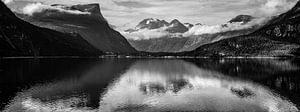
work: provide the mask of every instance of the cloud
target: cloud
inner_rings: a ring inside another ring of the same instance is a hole
[[[11,0],[2,0],[5,4],[9,4],[15,1]]]
[[[127,38],[127,39],[138,40],[144,40],[156,38],[160,38],[168,35],[168,32],[164,31],[166,29],[164,28],[161,28],[157,29],[148,30],[150,29],[144,29],[129,33],[130,32],[121,32],[123,36]]]
[[[185,37],[186,37],[194,35],[211,34],[223,32],[239,30],[246,29],[250,28],[256,25],[261,25],[263,24],[271,18],[257,18],[253,20],[246,24],[240,23],[239,22],[233,23],[227,23],[223,25],[197,25],[193,27],[187,32],[182,35]]]
[[[121,32],[123,36],[127,38],[127,39],[138,40],[143,40],[159,38],[166,37],[170,38],[177,37],[182,37],[181,35],[183,34],[179,33],[170,33],[165,30],[169,27],[164,26],[166,27],[162,27],[157,29],[153,29],[149,30],[150,29],[141,29],[137,31],[129,33],[130,32]]]
[[[82,12],[78,10],[71,10],[65,9],[61,6],[53,6],[47,5],[40,3],[31,3],[33,4],[29,4],[25,6],[22,10],[23,13],[29,15],[33,15],[34,13],[38,13],[43,11],[46,10],[55,10],[66,13],[75,14],[91,14],[88,12]]]
[[[250,3],[250,4],[255,5],[261,6],[257,8],[254,12],[255,15],[260,16],[266,17],[267,16],[272,16],[277,15],[286,11],[292,8],[298,0],[251,0]]]

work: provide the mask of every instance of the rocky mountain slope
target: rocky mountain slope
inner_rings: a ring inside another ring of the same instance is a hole
[[[91,45],[79,35],[74,33],[62,33],[52,30],[35,26],[20,19],[15,16],[13,12],[2,2],[0,0],[0,56],[94,56],[103,54],[103,52],[95,48]]]
[[[64,32],[69,32],[67,33],[74,32],[80,34],[83,38],[96,48],[100,50],[106,52],[123,53],[132,53],[136,51],[120,33],[111,28],[111,27],[102,15],[101,13],[99,4],[76,5],[72,6],[67,6],[56,4],[50,7],[58,7],[68,11],[78,11],[87,13],[89,14],[76,14],[64,12],[57,10],[51,9],[43,10],[39,12],[36,12],[31,15],[18,14],[18,16],[25,20],[35,25],[52,29],[57,31]]]
[[[266,25],[261,28],[253,33],[228,39],[223,40],[218,42],[202,46],[191,52],[184,53],[184,55],[203,56],[291,56],[300,55],[300,26],[300,0],[299,2],[290,10],[269,21]]]

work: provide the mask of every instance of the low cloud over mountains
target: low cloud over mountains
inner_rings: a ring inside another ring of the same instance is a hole
[[[251,28],[262,24],[266,22],[270,18],[256,18],[251,16],[245,15],[241,15],[234,18],[226,23],[218,25],[207,25],[186,23],[184,24],[179,21],[175,19],[176,21],[177,26],[172,25],[172,21],[171,23],[166,22],[165,20],[155,19],[151,18],[145,19],[138,24],[135,28],[124,31],[122,33],[127,39],[138,40],[145,40],[149,39],[162,38],[187,37],[196,35],[211,34],[225,32],[239,30]],[[177,29],[175,30],[169,30],[171,29]],[[242,18],[244,17],[249,17],[247,18]]]
[[[43,11],[46,10],[53,10],[67,13],[76,14],[90,14],[90,12],[84,12],[77,10],[72,10],[65,8],[63,7],[65,6],[56,5],[58,6],[51,5],[47,5],[40,3],[31,3],[33,4],[29,4],[22,9],[22,12],[25,14],[29,15],[33,15],[34,13],[38,13]]]

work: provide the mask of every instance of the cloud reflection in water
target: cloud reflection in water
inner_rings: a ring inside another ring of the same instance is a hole
[[[268,111],[273,112],[298,111],[294,104],[274,93],[265,87],[252,82],[226,76],[218,72],[200,68],[190,63],[179,60],[140,60],[131,66],[122,74],[109,84],[105,92],[99,93],[100,97],[99,108],[92,108],[88,106],[89,98],[87,93],[82,90],[88,89],[87,80],[93,81],[96,87],[101,81],[101,70],[94,68],[89,71],[81,77],[76,79],[70,79],[34,86],[30,89],[19,93],[6,108],[6,111],[23,111],[34,112],[36,111],[49,112],[53,111],[58,112],[66,112],[70,111],[75,112],[130,112],[140,111],[144,112],[171,111],[217,111],[221,112],[242,111]]]

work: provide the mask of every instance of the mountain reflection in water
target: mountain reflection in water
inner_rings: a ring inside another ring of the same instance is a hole
[[[201,59],[165,60],[143,59],[139,60],[125,59],[106,59],[102,60],[98,60],[93,63],[78,64],[81,65],[75,69],[66,70],[67,72],[63,72],[64,75],[56,76],[58,73],[51,71],[52,67],[59,64],[52,62],[53,66],[47,66],[49,73],[56,73],[49,76],[54,78],[46,79],[29,84],[28,88],[23,88],[17,92],[15,96],[8,102],[0,102],[3,103],[9,103],[5,106],[4,111],[13,112],[18,111],[34,112],[38,111],[47,112],[110,112],[147,112],[170,111],[184,111],[217,112],[248,111],[252,112],[256,111],[263,112],[296,112],[299,98],[296,94],[299,93],[299,83],[295,80],[300,78],[294,74],[299,74],[298,61],[292,60],[254,59],[223,59],[219,60]],[[10,73],[14,70],[8,69],[4,69],[4,73]],[[26,79],[26,74],[11,77],[22,77]],[[0,93],[5,90],[1,88]],[[5,63],[11,62],[6,60]],[[35,74],[31,72],[28,74]]]

